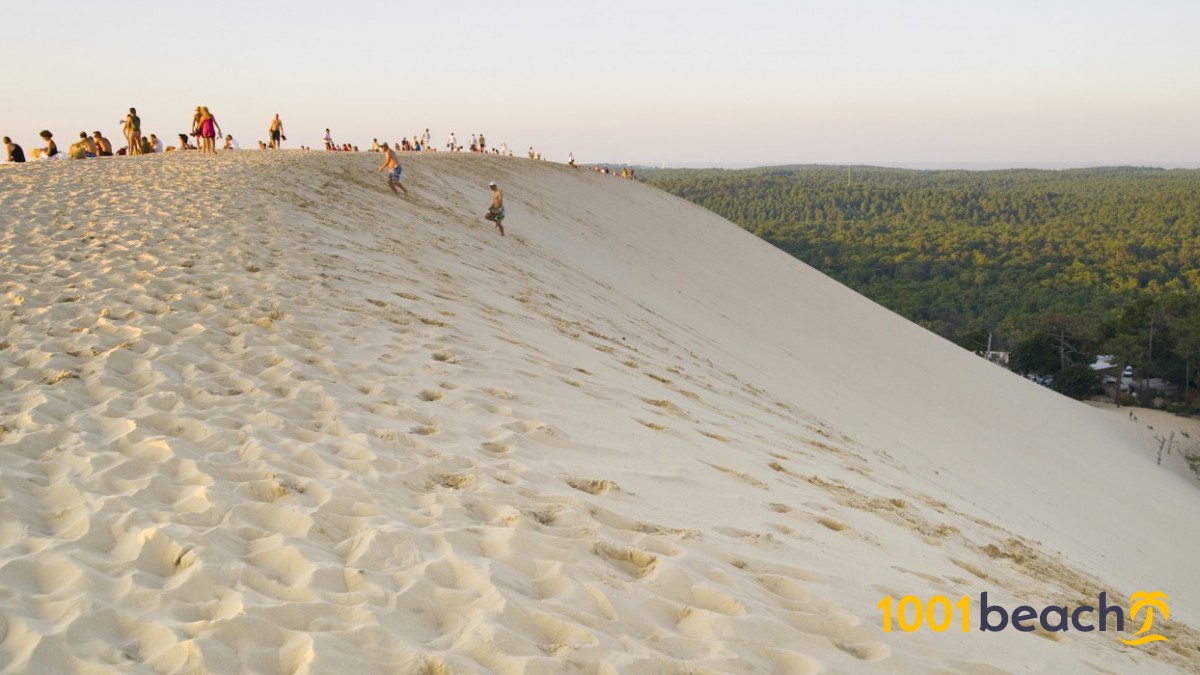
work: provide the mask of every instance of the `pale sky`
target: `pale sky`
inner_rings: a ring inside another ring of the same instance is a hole
[[[702,1],[646,0],[486,2],[459,0],[428,2],[217,0],[195,3],[133,0],[20,2],[0,8],[5,37],[0,46],[0,131],[30,149],[44,127],[66,144],[85,129],[120,138],[120,122],[130,105],[138,107],[144,130],[168,139],[189,130],[192,110],[203,103],[245,148],[264,138],[271,115],[281,113],[290,147],[319,146],[326,126],[337,141],[366,146],[430,130],[439,147],[452,130],[462,142],[479,131],[523,154],[531,145],[550,158],[665,165],[869,164],[1046,165],[1132,164],[1166,166],[1200,163],[1200,3],[1195,0],[866,0]]]

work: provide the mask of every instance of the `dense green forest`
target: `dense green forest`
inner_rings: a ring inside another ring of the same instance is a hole
[[[639,178],[714,211],[896,312],[969,349],[982,352],[991,338],[993,349],[1013,352],[1015,370],[1058,375],[1056,387],[1078,396],[1094,385],[1080,367],[1097,353],[1111,353],[1137,368],[1140,377],[1161,377],[1177,383],[1193,381],[1197,355],[1187,353],[1200,330],[1200,171],[1120,167],[1076,170],[928,171],[862,167],[795,166],[740,170],[638,170]]]

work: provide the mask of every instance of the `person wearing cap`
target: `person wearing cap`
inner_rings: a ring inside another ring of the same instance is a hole
[[[485,216],[485,219],[494,223],[499,231],[501,236],[504,236],[504,229],[502,224],[505,214],[503,199],[503,191],[499,189],[495,182],[491,181],[488,185],[492,192],[492,203]]]
[[[393,150],[389,146],[386,141],[379,147],[385,157],[384,161],[377,171],[381,171],[385,169],[390,169],[388,176],[388,184],[392,191],[399,197],[401,195],[396,191],[397,185],[404,193],[404,197],[408,196],[407,190],[400,181],[402,170],[398,158]]]

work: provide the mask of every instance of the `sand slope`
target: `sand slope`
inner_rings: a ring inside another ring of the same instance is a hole
[[[643,673],[766,672],[809,673],[1200,672],[1197,486],[1186,474],[1155,465],[1152,445],[1117,416],[1063,399],[964,352],[850,292],[710,213],[640,184],[517,158],[433,155],[405,158],[409,202],[387,192],[375,156],[247,152],[35,164],[0,169],[0,665],[2,672],[366,672]],[[1154,624],[1171,641],[1133,649],[1109,634],[884,633],[876,604],[885,594],[959,597],[984,591],[1008,604],[1091,603],[1101,589],[1125,598],[1136,589],[1169,593],[1172,620]],[[490,178],[506,189],[509,236],[501,240],[481,218]]]

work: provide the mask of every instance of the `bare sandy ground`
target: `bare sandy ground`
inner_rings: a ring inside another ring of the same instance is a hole
[[[1194,477],[1154,460],[1153,433],[1118,413],[1068,401],[958,349],[848,291],[710,213],[640,184],[519,158],[431,155],[404,158],[410,201],[387,192],[375,156],[244,152],[33,164],[0,171],[0,671],[16,672],[813,673],[1200,672],[1197,512],[1200,496]],[[1123,602],[1136,590],[1168,592],[1172,617],[1154,624],[1170,641],[1129,648],[1114,633],[885,632],[876,604],[885,596],[989,596],[1008,605],[1091,604],[1102,589]],[[506,190],[509,236],[501,239],[483,219],[490,179]]]

